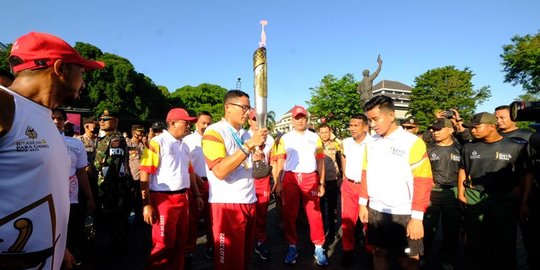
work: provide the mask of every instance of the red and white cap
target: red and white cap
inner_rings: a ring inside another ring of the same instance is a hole
[[[184,120],[189,122],[193,122],[197,120],[197,117],[191,117],[185,109],[181,108],[174,108],[170,110],[167,115],[166,122],[168,123],[175,120]]]
[[[24,62],[11,67],[14,73],[27,69],[37,69],[52,66],[56,60],[61,59],[67,63],[80,65],[84,67],[86,71],[103,68],[105,65],[103,62],[85,59],[70,45],[60,38],[50,34],[37,32],[31,32],[20,37],[13,43],[10,55],[10,57],[15,56],[21,59]]]
[[[305,108],[301,106],[297,105],[292,109],[292,117],[295,118],[299,115],[302,115],[307,116],[308,114]]]

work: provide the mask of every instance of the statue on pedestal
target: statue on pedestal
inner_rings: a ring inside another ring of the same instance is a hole
[[[381,70],[382,64],[382,60],[379,54],[377,59],[378,67],[376,71],[371,75],[369,74],[369,70],[365,69],[362,73],[363,77],[362,81],[358,84],[357,91],[360,95],[361,103],[362,106],[373,97],[373,92],[372,94],[373,88],[373,82],[374,80],[378,75]]]

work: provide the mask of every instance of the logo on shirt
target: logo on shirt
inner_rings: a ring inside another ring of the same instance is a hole
[[[49,145],[48,145],[46,140],[35,140],[38,138],[38,134],[35,130],[35,129],[30,126],[29,125],[25,131],[25,135],[27,135],[29,139],[25,139],[18,141],[15,142],[17,152],[33,152],[38,151],[41,149],[45,149],[49,148]]]
[[[507,161],[511,160],[512,156],[510,153],[506,153],[496,152],[496,158],[494,159],[499,160],[503,160]]]
[[[451,153],[450,156],[450,160],[453,161],[458,161],[458,163],[461,159],[459,155],[456,155]]]
[[[439,155],[438,157],[436,153],[432,153],[430,159],[431,161],[435,161],[440,160],[440,159]]]
[[[475,151],[473,151],[470,156],[470,159],[479,159],[482,157]]]
[[[406,151],[405,150],[394,147],[391,147],[390,152],[391,150],[391,154],[399,157],[404,157],[406,153]]]
[[[31,139],[36,139],[38,136],[37,132],[30,126],[28,126],[25,132],[25,136],[26,135]]]

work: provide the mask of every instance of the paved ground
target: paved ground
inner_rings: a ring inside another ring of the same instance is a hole
[[[267,269],[273,270],[282,269],[321,269],[322,267],[317,266],[313,257],[313,246],[309,240],[309,229],[305,221],[299,220],[298,224],[299,240],[299,256],[296,264],[291,266],[287,265],[283,262],[287,247],[284,241],[284,235],[282,229],[280,228],[274,204],[271,204],[269,209],[267,229],[268,235],[268,246],[272,256],[272,259],[265,261],[260,260],[256,254],[253,255],[250,269],[258,269],[262,270]],[[130,231],[129,244],[129,251],[127,256],[122,257],[108,252],[103,240],[98,241],[94,247],[89,260],[83,263],[82,269],[97,269],[101,270],[112,269],[128,269],[139,270],[143,269],[146,264],[146,259],[151,247],[151,242],[149,226],[139,226]],[[337,236],[333,239],[327,236],[327,249],[329,260],[329,265],[323,269],[343,269],[338,265],[342,254],[341,245],[341,241]],[[202,270],[212,269],[212,264],[211,260],[204,258],[204,252],[205,236],[200,236],[197,243],[198,249],[193,264],[193,269]],[[353,266],[348,269],[370,269],[369,262],[369,256],[361,249],[357,247]],[[527,270],[524,262],[525,254],[519,238],[518,241],[518,270]]]

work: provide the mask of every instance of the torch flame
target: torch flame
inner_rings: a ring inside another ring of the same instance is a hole
[[[266,20],[261,20],[260,23],[262,28],[261,35],[261,41],[259,43],[259,47],[264,47],[266,44],[266,35],[264,30],[264,26],[268,24],[268,21]]]

